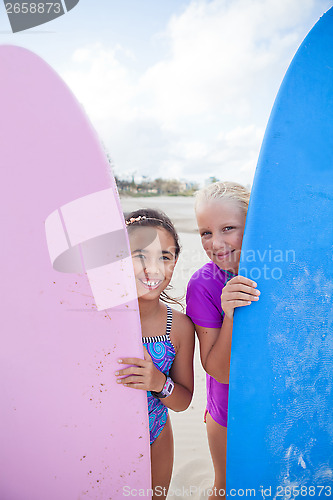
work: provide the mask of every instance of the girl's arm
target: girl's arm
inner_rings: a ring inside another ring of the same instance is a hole
[[[225,314],[221,328],[207,328],[197,325],[195,325],[200,345],[200,354],[203,367],[207,373],[221,383],[229,383],[230,360],[233,322],[233,315],[235,307],[240,307],[250,305],[252,301],[258,301],[260,292],[256,290],[256,283],[242,276],[236,276],[229,281],[223,289],[221,298],[222,308]]]
[[[183,314],[174,311],[173,328],[176,332],[175,337],[177,345],[176,355],[170,371],[170,376],[175,384],[174,389],[171,395],[165,398],[161,399],[165,406],[176,411],[184,411],[189,405],[192,398],[194,384],[193,379],[194,330],[193,324],[189,318]],[[147,350],[144,347],[144,360],[136,358],[124,358],[119,362],[122,364],[133,365],[127,368],[122,369],[114,374],[118,377],[117,382],[131,388],[157,392],[161,392],[166,380],[166,376],[156,368]]]
[[[215,328],[207,328],[197,325],[195,327],[199,341],[200,347],[200,355],[203,368],[206,372],[219,382],[227,384],[229,381],[229,372],[232,330],[232,320],[226,317],[225,316],[221,329]]]
[[[170,396],[161,400],[168,408],[178,412],[187,409],[192,399],[194,386],[193,365],[194,345],[195,343],[194,328],[193,324],[189,318],[183,314],[174,312],[174,318],[178,348],[175,358],[170,371],[170,376],[175,384],[174,390]]]

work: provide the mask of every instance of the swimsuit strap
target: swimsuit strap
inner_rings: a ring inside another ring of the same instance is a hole
[[[172,310],[170,306],[166,305],[167,309],[167,318],[166,333],[167,337],[169,337],[171,332],[172,322]]]
[[[142,337],[142,342],[145,343],[150,343],[163,342],[167,340],[171,343],[170,336],[172,324],[172,310],[170,306],[166,305],[167,309],[167,321],[165,334],[160,336],[148,337]]]

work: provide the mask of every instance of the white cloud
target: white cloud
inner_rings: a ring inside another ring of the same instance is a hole
[[[117,167],[117,173],[134,171],[153,177],[184,177],[201,181],[210,176],[232,179],[246,183],[251,182],[265,127],[273,101],[284,74],[300,42],[328,4],[327,0],[214,0],[199,0],[190,2],[182,14],[171,18],[162,37],[163,44],[168,47],[168,54],[140,74],[134,66],[135,47],[126,50],[120,47],[108,48],[98,44],[92,47],[82,48],[74,53],[72,67],[64,76],[83,104],[108,147]]]
[[[205,113],[206,120],[215,118],[217,113],[230,116],[234,123],[250,114],[253,100],[258,100],[257,96],[261,88],[266,95],[267,88],[274,89],[269,94],[274,96],[279,82],[296,48],[299,37],[298,29],[303,23],[314,4],[314,0],[242,0],[221,0],[205,1],[201,0],[191,3],[182,15],[171,20],[165,34],[171,48],[170,56],[149,69],[141,79],[141,85],[152,97],[151,113],[161,122],[162,126],[175,129],[184,117],[194,117]]]
[[[136,87],[131,80],[130,72],[126,65],[119,62],[119,54],[125,54],[128,59],[132,57],[130,52],[123,49],[119,46],[109,49],[107,49],[98,43],[91,46],[81,48],[75,51],[72,57],[72,62],[71,69],[64,74],[66,80],[82,103],[93,120],[101,121],[114,118],[129,121],[135,119],[135,110],[130,106],[131,100],[136,95]]]

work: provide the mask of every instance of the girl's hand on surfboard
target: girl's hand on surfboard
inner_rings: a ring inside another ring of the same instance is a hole
[[[243,276],[238,275],[228,281],[222,291],[221,301],[222,309],[227,317],[232,318],[234,311],[235,307],[240,307],[250,305],[254,301],[258,301],[259,299],[260,291],[256,289],[257,285],[255,282]]]
[[[145,346],[144,347],[144,359],[136,358],[123,358],[117,361],[122,364],[131,365],[130,367],[120,370],[114,374],[118,377],[122,377],[117,379],[117,383],[136,389],[159,392],[162,390],[166,380],[166,375],[164,374],[156,368]]]

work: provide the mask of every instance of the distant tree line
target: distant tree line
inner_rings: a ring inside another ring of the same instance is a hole
[[[132,173],[132,179],[130,180],[122,179],[115,174],[115,166],[111,157],[104,143],[101,142],[110,166],[110,172],[114,176],[119,194],[122,194],[132,196],[138,196],[175,195],[189,196],[199,189],[199,184],[194,182],[185,181],[174,179],[167,179],[159,178],[152,180],[144,176],[142,182],[135,182],[135,173]]]
[[[197,183],[190,182],[173,179],[167,179],[159,178],[152,180],[145,179],[140,182],[135,182],[134,178],[130,181],[121,179],[116,176],[115,178],[118,190],[120,194],[134,195],[186,195],[192,195],[199,187]]]

